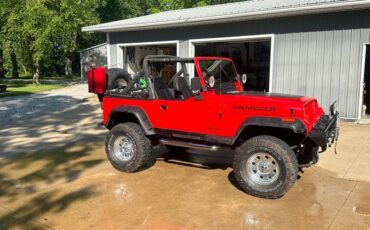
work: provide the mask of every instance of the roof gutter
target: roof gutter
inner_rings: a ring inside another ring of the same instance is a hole
[[[91,47],[78,51],[80,53],[84,52],[98,48],[103,47],[101,46],[105,46],[108,44],[106,43],[102,43],[97,45],[96,45],[92,47]]]
[[[331,12],[360,9],[370,8],[370,0],[358,1],[343,2],[331,4],[324,4],[308,6],[287,8],[278,9],[244,13],[221,15],[199,18],[187,18],[169,21],[143,23],[121,26],[111,26],[103,24],[85,27],[81,28],[83,32],[107,32],[128,31],[148,29],[153,29],[173,27],[196,25],[215,23],[228,22],[238,20],[253,20],[257,19],[287,16],[311,14],[316,13]]]

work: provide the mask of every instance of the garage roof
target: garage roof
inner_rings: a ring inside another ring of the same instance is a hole
[[[209,6],[169,11],[134,18],[107,23],[84,27],[81,31],[88,32],[102,32],[123,31],[149,29],[204,24],[224,22],[228,21],[243,20],[283,16],[338,11],[365,8],[370,7],[370,0],[252,0],[241,2],[224,4]]]

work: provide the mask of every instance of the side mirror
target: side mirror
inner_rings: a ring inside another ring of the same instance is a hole
[[[246,74],[242,74],[241,79],[242,84],[246,84],[247,80],[247,75]]]
[[[191,79],[191,90],[194,91],[201,91],[201,88],[202,90],[200,79],[198,77],[194,77],[192,78]]]

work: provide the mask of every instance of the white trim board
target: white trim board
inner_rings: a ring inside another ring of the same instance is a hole
[[[359,107],[358,116],[358,120],[361,120],[362,118],[362,108],[363,104],[362,103],[364,99],[364,87],[365,75],[366,55],[367,49],[370,49],[370,43],[364,43],[363,46],[362,60],[361,69],[361,75],[359,95]]]
[[[275,42],[275,35],[273,34],[263,34],[259,35],[244,36],[222,37],[213,38],[195,39],[190,39],[188,45],[188,56],[190,57],[194,57],[195,53],[195,44],[207,43],[208,42],[222,42],[241,41],[239,42],[245,41],[245,42],[257,40],[269,39],[271,43],[270,59],[270,63],[269,84],[269,92],[272,92],[272,87],[274,64]],[[192,73],[192,76],[194,76],[194,73]]]
[[[110,68],[111,66],[111,52],[110,48],[111,50],[110,39],[110,34],[109,31],[106,35],[107,47],[107,67]]]

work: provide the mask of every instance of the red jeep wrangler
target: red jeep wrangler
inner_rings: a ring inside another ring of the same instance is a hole
[[[277,198],[282,196],[290,189],[297,179],[299,168],[309,166],[318,162],[318,153],[326,150],[338,137],[338,114],[335,102],[331,107],[331,114],[326,116],[315,98],[269,93],[243,91],[243,84],[248,84],[246,75],[238,75],[231,59],[216,57],[181,58],[170,56],[147,56],[143,62],[143,71],[133,76],[121,69],[109,69],[98,67],[89,69],[89,91],[98,94],[103,107],[103,125],[110,131],[106,139],[106,153],[113,166],[120,171],[136,172],[150,159],[153,146],[165,145],[171,148],[190,148],[213,151],[228,147],[235,149],[233,168],[240,187],[247,193],[264,198]],[[194,77],[189,79],[188,69],[195,69]]]

